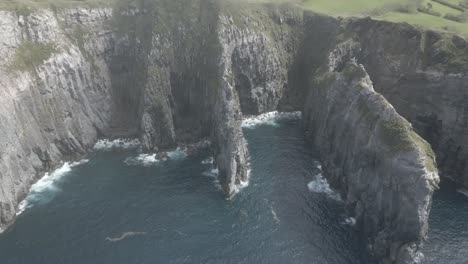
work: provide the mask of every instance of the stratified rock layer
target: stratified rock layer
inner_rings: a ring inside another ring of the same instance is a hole
[[[8,12],[0,12],[0,56],[4,59],[0,60],[0,128],[2,134],[0,141],[0,229],[13,220],[18,202],[25,197],[30,187],[42,173],[55,167],[62,160],[84,155],[97,139],[100,132],[106,130],[109,122],[112,104],[109,71],[105,60],[112,51],[112,33],[103,26],[110,17],[110,9],[97,9],[93,10],[66,10],[58,20],[52,11],[44,10],[29,16],[18,15]]]
[[[341,72],[326,72],[316,78],[307,100],[303,115],[306,137],[318,150],[323,161],[324,172],[331,184],[341,190],[351,214],[356,217],[357,227],[363,231],[369,245],[370,251],[383,263],[416,263],[421,238],[426,237],[428,228],[427,224],[433,191],[437,186],[439,180],[435,163],[435,158],[429,145],[414,132],[410,124],[399,115],[383,96],[375,92],[369,77],[363,67],[349,62]]]
[[[356,58],[366,67],[376,87],[377,91],[383,94],[402,116],[408,119],[414,126],[416,131],[431,144],[436,152],[439,166],[443,176],[451,178],[461,184],[468,185],[468,43],[461,37],[448,34],[416,29],[411,26],[363,19],[350,22],[344,27],[344,31],[354,33],[353,39],[360,44],[360,52],[356,54]]]
[[[408,26],[362,19],[340,20],[305,12],[289,5],[255,4],[240,5],[232,1],[196,0],[121,0],[112,8],[48,10],[37,10],[33,12],[0,12],[0,86],[0,127],[3,134],[0,143],[0,230],[12,223],[18,203],[25,197],[31,184],[46,171],[53,169],[62,161],[76,158],[87,153],[99,137],[138,137],[146,151],[155,151],[210,138],[220,179],[226,194],[231,196],[248,182],[249,153],[240,124],[244,115],[253,115],[275,110],[290,111],[304,110],[308,139],[316,144],[322,152],[328,179],[346,195],[348,207],[358,219],[373,253],[384,263],[410,263],[417,258],[417,250],[426,233],[432,191],[437,182],[436,169],[428,146],[382,96],[373,91],[369,77],[374,81],[377,92],[382,93],[401,115],[414,124],[415,130],[433,145],[444,173],[461,183],[468,184],[466,169],[468,133],[468,114],[466,78],[466,42],[459,37],[418,30]],[[346,64],[355,58],[369,73],[353,75],[362,71]]]

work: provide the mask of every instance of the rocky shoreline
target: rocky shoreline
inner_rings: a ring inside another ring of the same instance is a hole
[[[0,11],[0,55],[5,59],[0,64],[0,85],[3,89],[0,99],[0,126],[4,136],[0,140],[0,230],[13,223],[19,203],[40,175],[58,166],[62,160],[72,160],[89,152],[100,138],[130,137],[139,139],[145,152],[153,153],[209,138],[222,187],[229,198],[249,180],[249,154],[242,127],[243,117],[275,111],[302,111],[306,137],[323,153],[325,177],[340,190],[361,231],[368,239],[370,250],[382,263],[417,263],[419,246],[426,237],[432,194],[438,183],[437,168],[441,170],[441,175],[455,179],[459,184],[467,186],[468,112],[465,64],[456,58],[468,51],[467,43],[457,36],[417,29],[410,26],[363,19],[337,19],[306,12],[294,6],[253,4],[240,8],[236,5],[222,5],[212,0],[180,1],[163,0],[158,4],[141,0],[111,8],[48,10],[36,10],[27,14]],[[394,150],[390,155],[392,145],[409,145],[414,147]],[[24,67],[24,58],[33,58],[32,67]],[[438,166],[428,143],[434,148]],[[390,197],[396,203],[383,202]],[[175,22],[172,14],[178,14]]]

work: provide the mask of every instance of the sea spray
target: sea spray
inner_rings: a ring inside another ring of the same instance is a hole
[[[65,162],[61,167],[50,173],[46,173],[39,181],[32,185],[27,196],[18,206],[16,214],[17,216],[23,213],[26,209],[31,208],[34,204],[41,203],[46,203],[53,199],[56,192],[60,190],[58,184],[62,179],[65,176],[75,167],[82,165],[90,161],[85,159],[80,161],[71,163]]]
[[[205,159],[200,163],[203,165],[210,165],[214,163],[214,158],[212,157],[208,157],[210,158]]]
[[[117,149],[135,149],[140,147],[141,145],[140,141],[137,139],[116,139],[112,140],[106,139],[102,139],[95,143],[94,150],[105,151],[109,151]]]
[[[468,197],[468,189],[464,188],[458,188],[456,191],[461,194],[467,197]]]
[[[183,147],[177,147],[176,149],[171,151],[154,153],[150,154],[146,153],[139,154],[136,156],[129,157],[125,159],[124,163],[130,166],[151,166],[156,165],[162,162],[170,160],[175,161],[180,161],[184,159],[188,156],[188,152],[186,147],[182,148]]]
[[[211,178],[214,185],[217,190],[222,191],[222,187],[219,180],[218,175],[219,177],[219,170],[213,166],[212,166],[207,170],[201,174],[207,177]]]
[[[129,238],[137,236],[141,236],[146,235],[146,232],[125,232],[119,237],[111,238],[113,237],[106,237],[105,240],[111,242],[118,242],[123,240]]]
[[[161,160],[157,159],[156,154],[139,154],[138,156],[134,157],[129,157],[125,159],[124,163],[131,166],[141,166],[139,165],[146,166],[151,166],[157,164],[161,162]]]
[[[244,119],[242,123],[242,127],[244,128],[253,129],[260,125],[279,126],[278,121],[285,120],[297,120],[301,118],[301,112],[279,112],[275,111],[273,112],[266,113],[256,116],[251,116]]]
[[[324,194],[329,198],[336,201],[342,201],[341,195],[334,190],[333,190],[328,182],[325,178],[322,173],[322,167],[319,163],[316,168],[320,171],[320,173],[316,175],[314,180],[308,183],[308,188],[310,192],[316,193],[320,193]]]
[[[185,159],[188,155],[187,153],[187,149],[186,147],[182,148],[181,147],[177,147],[175,150],[171,151],[170,151],[166,153],[169,159],[172,160],[181,160]]]

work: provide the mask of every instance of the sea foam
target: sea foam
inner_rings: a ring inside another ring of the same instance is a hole
[[[243,189],[249,186],[249,182],[251,170],[249,169],[247,172],[247,180],[245,181],[239,181],[241,182],[237,184],[235,183],[231,184],[231,186],[230,186],[233,193],[231,196],[232,197],[233,197],[237,194]],[[250,167],[250,164],[246,165]]]
[[[144,153],[145,154],[139,154],[135,157],[129,157],[124,161],[126,165],[135,166],[152,166],[168,160],[179,161],[185,159],[188,155],[186,147],[177,147],[176,149],[171,151],[148,154]]]
[[[132,149],[140,147],[141,145],[140,141],[137,139],[116,139],[112,140],[106,139],[102,139],[104,140],[100,140],[95,144],[94,149],[97,150],[104,151],[108,151],[116,149]]]
[[[186,148],[176,147],[178,148],[172,151],[167,152],[167,155],[170,160],[181,160],[185,159],[188,155],[187,153],[187,149]]]
[[[218,175],[219,177],[219,171],[217,168],[211,167],[210,169],[202,173],[205,176],[211,178],[214,185],[216,189],[221,191],[222,189],[222,187],[219,180]]]
[[[459,188],[458,190],[457,188],[457,192],[467,197],[468,197],[468,189],[463,188]]]
[[[265,113],[257,116],[253,116],[245,118],[242,123],[242,127],[252,129],[256,127],[261,125],[278,126],[278,121],[285,120],[297,120],[301,118],[301,112],[281,112],[275,111],[273,112]]]
[[[27,209],[30,208],[36,204],[43,204],[48,202],[52,200],[56,192],[60,190],[58,184],[62,178],[68,174],[74,167],[82,165],[90,161],[85,159],[80,161],[71,163],[65,162],[61,167],[50,173],[46,173],[40,180],[31,186],[29,193],[25,199],[20,203],[17,210],[16,215],[20,215],[22,213]]]
[[[317,193],[321,193],[326,194],[327,197],[333,200],[338,201],[342,201],[340,194],[333,190],[330,186],[326,179],[324,178],[322,174],[317,174],[319,175],[316,175],[314,180],[309,183],[307,185],[310,192]]]
[[[157,159],[156,154],[141,154],[136,157],[130,157],[124,160],[125,164],[132,166],[140,166],[138,165],[147,166],[151,166],[157,164],[161,162],[161,160]]]
[[[206,165],[210,165],[214,163],[214,158],[212,157],[210,157],[206,159],[201,162],[201,164]]]

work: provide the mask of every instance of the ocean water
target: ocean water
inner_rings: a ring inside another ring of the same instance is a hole
[[[314,159],[313,152],[305,147],[299,122],[293,115],[279,120],[274,115],[262,120],[251,120],[243,126],[251,153],[252,168],[250,184],[231,200],[226,200],[220,189],[210,155],[207,151],[188,157],[181,148],[169,153],[162,159],[153,154],[140,155],[134,147],[138,142],[120,142],[118,148],[111,142],[101,142],[97,150],[84,161],[67,165],[45,177],[33,187],[29,196],[23,203],[15,226],[0,237],[0,260],[2,264],[82,264],[193,263],[252,263],[364,264],[375,264],[367,254],[358,234],[352,227],[352,219],[347,219],[339,195],[333,191],[321,175],[320,164]],[[468,237],[466,225],[468,201],[464,195],[443,190],[436,195],[431,223],[433,227],[426,251],[428,263],[465,263]]]
[[[458,192],[454,184],[447,182],[442,182],[440,190],[435,193],[433,200],[433,204],[430,219],[430,227],[429,238],[424,247],[425,263],[432,264],[438,264],[442,263],[449,264],[468,264],[468,195]]]

